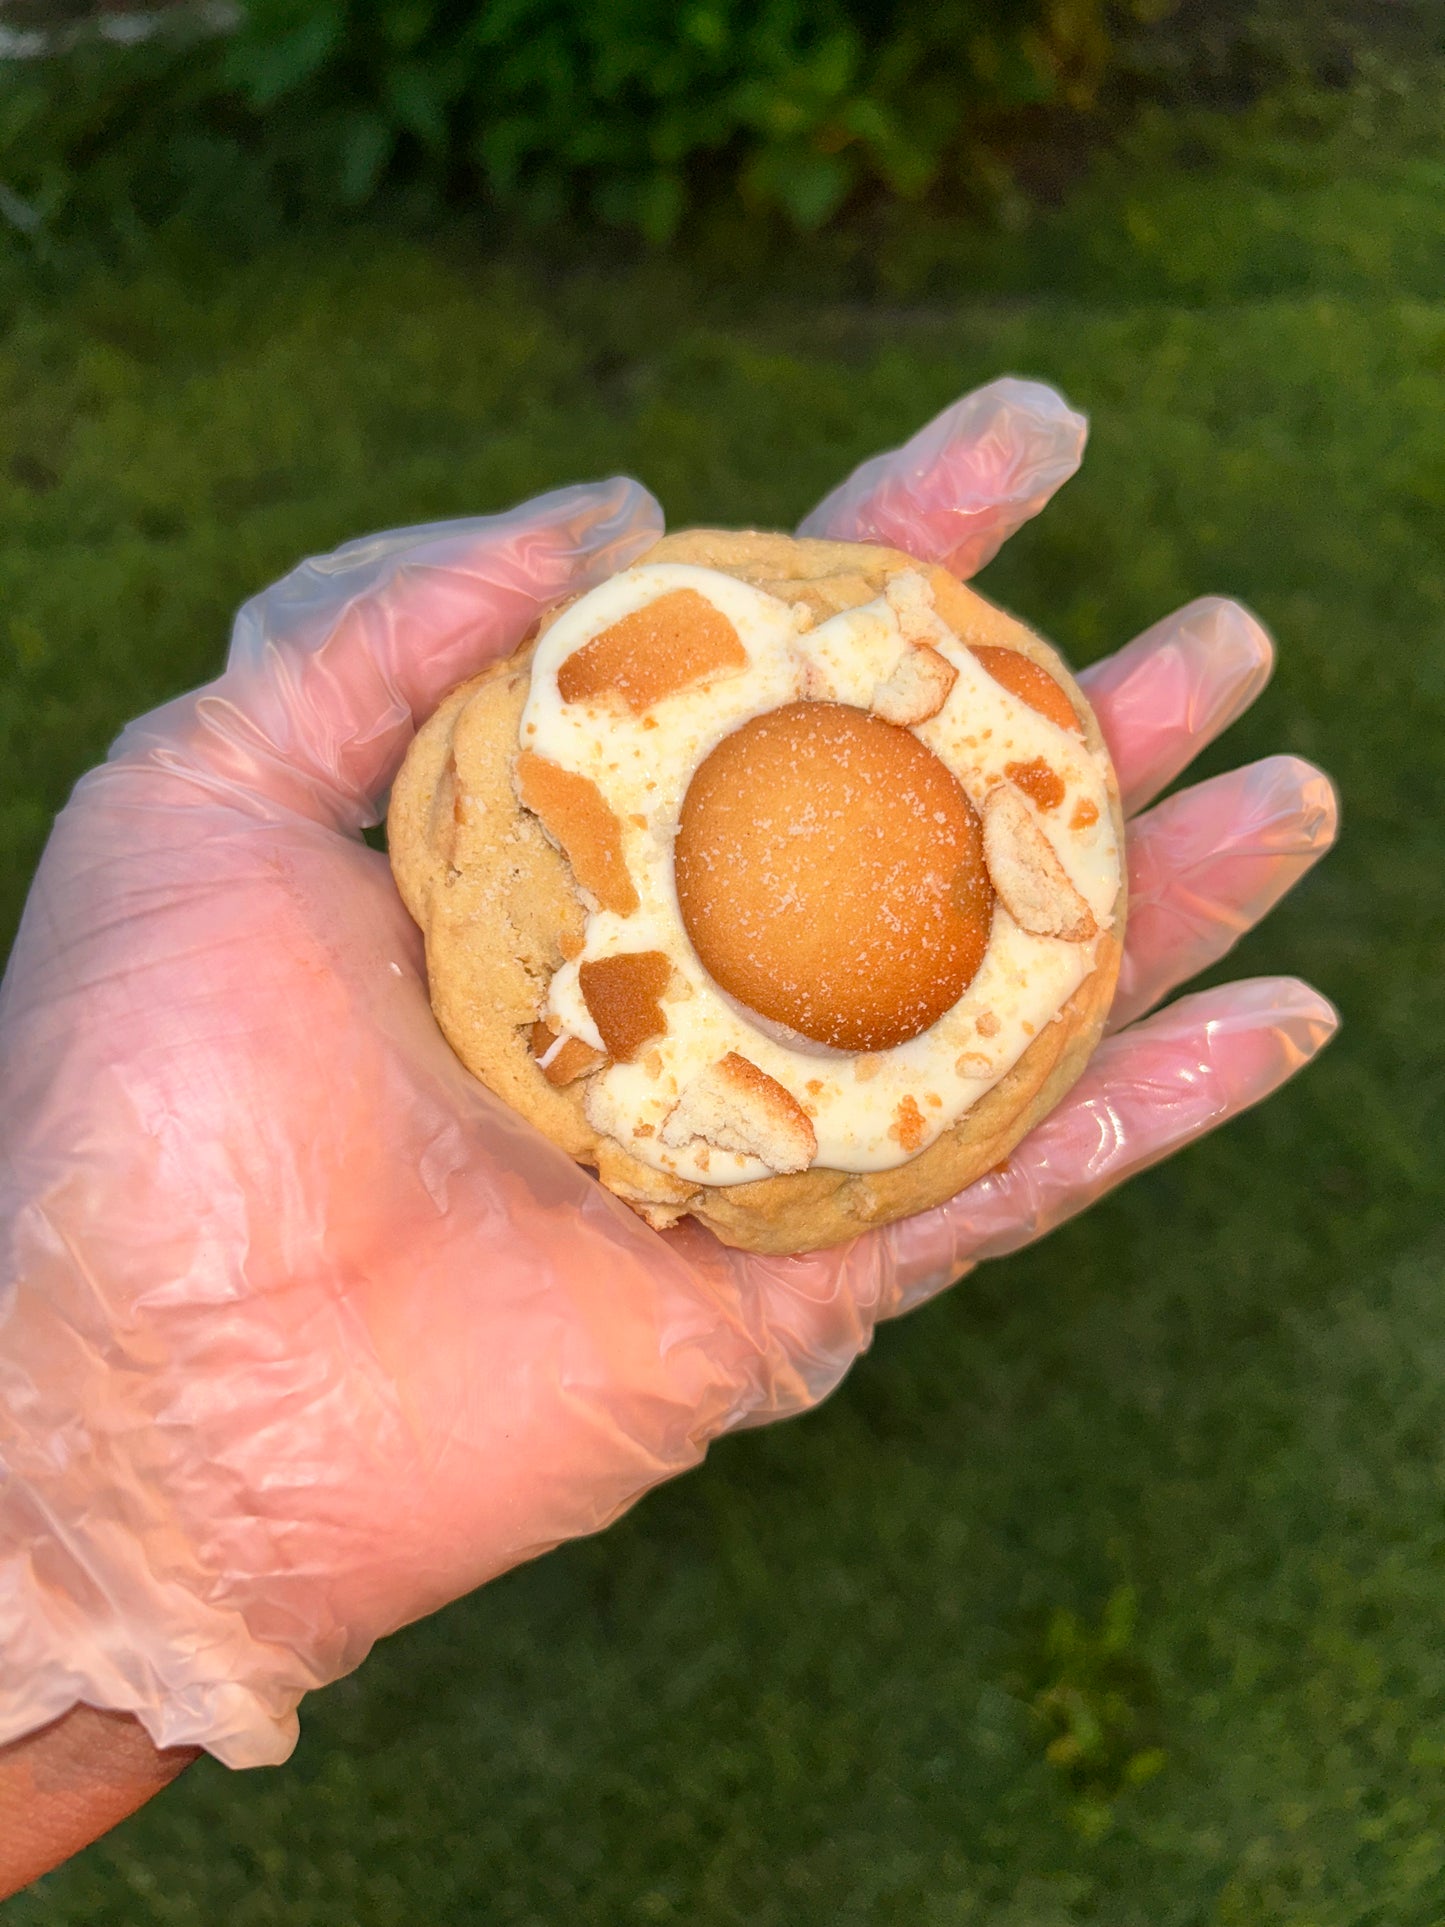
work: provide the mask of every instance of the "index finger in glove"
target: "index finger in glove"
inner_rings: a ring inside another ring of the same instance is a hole
[[[975,1262],[1016,1251],[1085,1209],[1115,1186],[1259,1102],[1304,1066],[1330,1039],[1339,1025],[1336,1011],[1318,992],[1296,979],[1242,980],[1184,998],[1103,1043],[1069,1095],[1021,1144],[1000,1170],[981,1179],[949,1203],[879,1234],[890,1241],[894,1274],[888,1314],[905,1311],[944,1287]]]
[[[1079,680],[1092,705],[1114,761],[1125,813],[1134,814],[1161,792],[1205,746],[1229,727],[1261,693],[1273,671],[1274,651],[1269,633],[1252,613],[1233,600],[1216,596],[1199,598],[1157,623],[1115,654],[1080,671]]]
[[[201,765],[226,783],[341,827],[356,829],[378,817],[378,804],[415,729],[450,687],[515,646],[538,616],[562,597],[587,588],[628,564],[661,533],[662,516],[651,496],[634,481],[619,478],[545,494],[505,514],[422,526],[367,537],[307,561],[242,608],[234,626],[227,668],[218,684],[133,724],[116,747],[116,757],[161,752],[180,735]]]
[[[1338,804],[1332,784],[1322,772],[1297,757],[1279,755],[1232,770],[1163,801],[1133,823],[1129,840],[1129,910],[1121,972],[1109,1017],[1109,1029],[1119,1030],[1161,1000],[1169,991],[1220,960],[1277,903],[1332,846],[1338,825]]]
[[[941,563],[963,579],[977,573],[1024,522],[1037,514],[1081,464],[1088,423],[1052,387],[1007,376],[958,399],[899,448],[866,460],[803,520],[800,535],[895,546],[922,560]]]

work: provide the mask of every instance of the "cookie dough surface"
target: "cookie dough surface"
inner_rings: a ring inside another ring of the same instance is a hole
[[[403,899],[424,933],[432,1002],[439,1024],[463,1063],[494,1091],[660,1228],[690,1212],[733,1246],[786,1253],[841,1243],[868,1228],[938,1205],[997,1165],[1074,1083],[1101,1035],[1117,976],[1123,937],[1123,883],[1108,923],[1094,939],[1093,967],[1009,1070],[955,1124],[914,1156],[890,1169],[841,1171],[817,1166],[733,1184],[700,1184],[645,1163],[587,1120],[585,1075],[557,1084],[558,1053],[581,1045],[550,1045],[544,1012],[553,975],[581,953],[588,917],[566,857],[518,795],[515,769],[536,636],[513,656],[453,691],[417,735],[393,791],[388,827],[392,864]],[[923,573],[938,617],[1002,681],[1011,672],[1022,701],[1030,674],[1063,694],[1083,743],[1108,771],[1108,804],[1119,851],[1124,847],[1116,787],[1092,713],[1055,652],[1022,625],[937,567],[925,568],[898,551],[759,533],[697,530],[666,537],[634,567],[669,562],[716,570],[808,610],[817,622],[876,599],[896,576]],[[629,672],[585,646],[568,659],[574,681],[606,675],[633,702]],[[693,622],[687,631],[697,649],[727,649]],[[1010,825],[989,823],[984,832],[1005,835]]]

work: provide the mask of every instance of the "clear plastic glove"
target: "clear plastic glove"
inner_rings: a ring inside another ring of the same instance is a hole
[[[57,820],[0,996],[0,1226],[0,1742],[84,1702],[136,1713],[158,1746],[198,1743],[235,1766],[284,1760],[296,1739],[299,1697],[355,1667],[378,1637],[561,1540],[598,1529],[727,1430],[812,1406],[836,1385],[882,1318],[919,1301],[977,1260],[1035,1238],[1127,1176],[1257,1101],[1302,1065],[1334,1029],[1325,1000],[1292,980],[1239,982],[1143,1016],[1171,988],[1224,953],[1330,843],[1335,807],[1323,776],[1276,758],[1182,794],[1132,822],[1133,908],[1119,1009],[1134,1022],[1105,1042],[1082,1082],[1007,1165],[939,1210],[811,1257],[762,1260],[725,1249],[692,1224],[660,1237],[461,1070],[429,1015],[420,944],[381,857],[362,842],[415,727],[450,685],[515,644],[541,608],[629,563],[661,530],[655,504],[621,480],[546,496],[506,516],[377,536],[305,565],[242,611],[223,677],[131,726]],[[879,536],[968,570],[1077,466],[1084,426],[1049,390],[1011,381],[964,400],[899,453],[869,464],[806,524],[810,531]],[[1205,601],[1168,620],[1087,677],[1132,810],[1138,810],[1256,695],[1270,671],[1268,638],[1237,606]]]

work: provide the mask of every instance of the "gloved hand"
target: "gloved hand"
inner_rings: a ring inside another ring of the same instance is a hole
[[[224,675],[131,726],[57,819],[0,995],[0,1225],[0,1742],[38,1727],[78,1701],[135,1712],[158,1746],[198,1743],[235,1766],[284,1760],[296,1739],[299,1697],[357,1665],[376,1638],[560,1540],[598,1529],[727,1429],[804,1409],[832,1390],[882,1319],[933,1293],[973,1262],[1035,1238],[1124,1178],[1266,1095],[1321,1047],[1335,1024],[1328,1004],[1293,980],[1238,982],[1145,1015],[1176,984],[1223,954],[1329,844],[1335,817],[1329,783],[1305,764],[1274,757],[1136,814],[1258,692],[1270,670],[1268,638],[1239,607],[1201,601],[1160,625],[1087,676],[1130,808],[1133,900],[1117,1030],[1069,1098],[997,1173],[938,1210],[812,1257],[766,1260],[726,1250],[694,1225],[659,1236],[463,1072],[431,1021],[419,942],[381,857],[362,842],[414,729],[448,687],[517,642],[540,609],[626,565],[660,533],[658,509],[635,483],[618,481],[549,494],[508,515],[378,535],[306,564],[241,611]],[[1047,388],[1007,381],[961,402],[904,449],[868,465],[804,525],[809,532],[885,539],[969,573],[1078,465],[1085,426]]]

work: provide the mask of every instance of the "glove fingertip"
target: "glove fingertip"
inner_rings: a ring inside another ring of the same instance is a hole
[[[941,562],[962,578],[977,573],[1021,524],[1039,511],[1080,465],[1088,430],[1088,420],[1047,384],[1007,375],[954,401],[897,449],[865,461],[800,523],[799,534],[898,546],[922,560]]]

